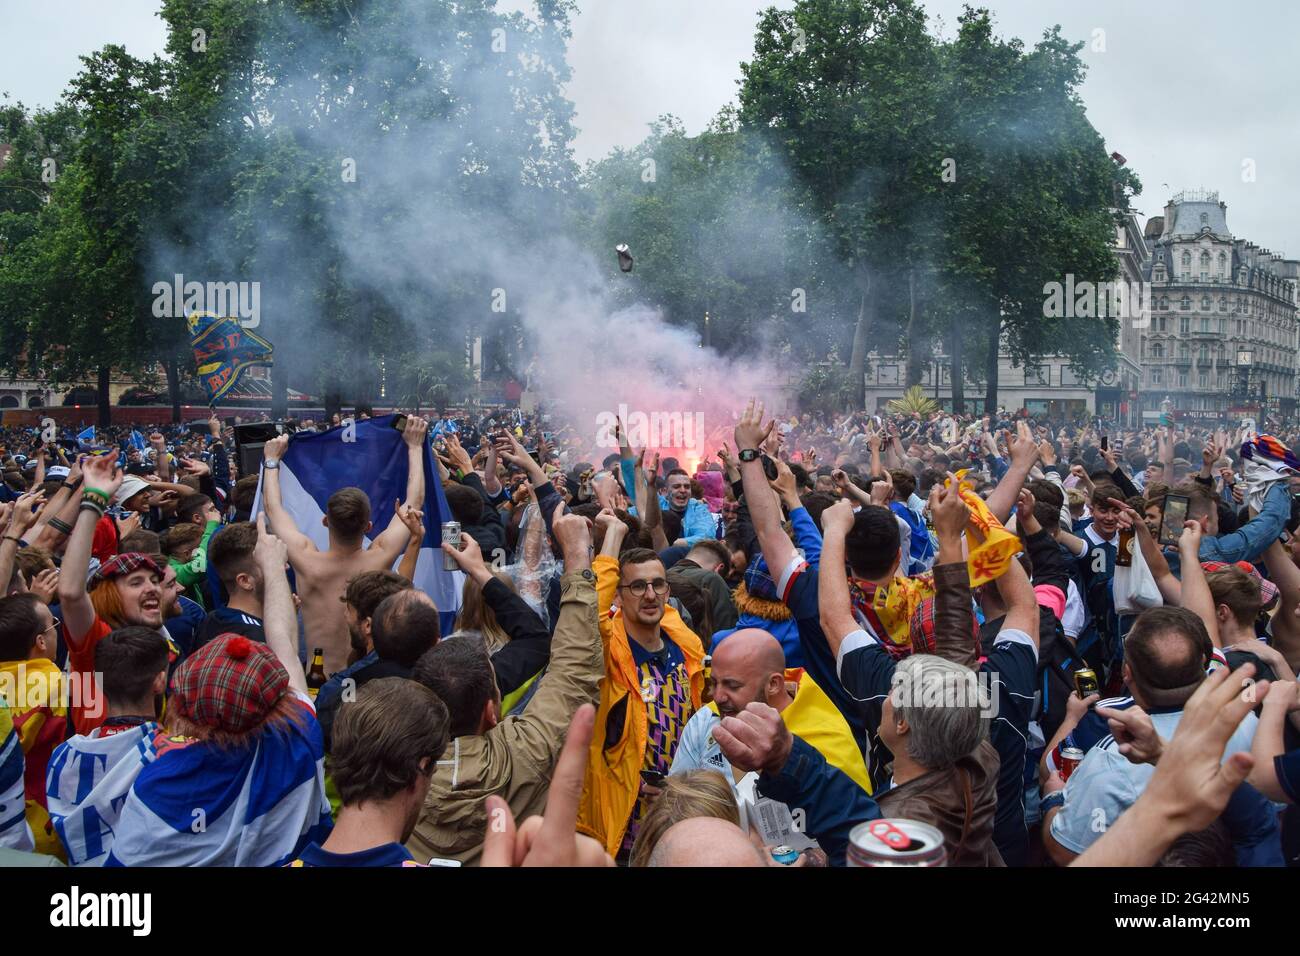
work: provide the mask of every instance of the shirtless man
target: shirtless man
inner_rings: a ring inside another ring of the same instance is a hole
[[[389,526],[365,548],[363,538],[371,529],[369,498],[356,487],[341,489],[330,496],[322,522],[329,530],[329,549],[321,552],[307,536],[297,529],[282,505],[278,465],[288,446],[289,435],[281,435],[266,444],[263,477],[264,506],[274,534],[287,544],[289,560],[295,572],[309,647],[323,647],[326,674],[342,670],[347,664],[350,641],[343,597],[349,579],[364,572],[391,569],[407,546],[411,534],[403,518],[412,510],[422,510],[425,492],[422,449],[429,424],[419,417],[409,416],[403,435],[408,451],[408,478],[405,503],[399,503]]]

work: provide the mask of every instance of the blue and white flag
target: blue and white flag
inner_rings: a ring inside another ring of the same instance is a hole
[[[123,805],[105,866],[281,866],[294,859],[309,842],[323,842],[331,830],[331,809],[325,790],[322,735],[309,702],[300,696],[302,711],[298,718],[275,727],[264,727],[248,745],[231,748],[189,739],[158,736],[155,742],[157,758],[140,770]]]
[[[65,849],[69,866],[101,866],[107,858],[122,807],[134,782],[142,769],[155,759],[154,739],[159,727],[156,722],[147,722],[120,732],[105,736],[102,726],[88,735],[78,735],[59,745],[54,751],[48,766],[46,783],[48,809],[56,832]]]
[[[34,836],[26,819],[25,806],[25,763],[21,741],[15,729],[7,706],[0,706],[0,848],[31,852],[34,848]]]
[[[375,534],[382,533],[394,517],[394,503],[405,499],[408,475],[408,454],[403,435],[393,427],[395,415],[357,421],[319,433],[297,433],[291,440],[279,466],[281,503],[298,528],[322,551],[329,550],[328,528],[322,524],[329,496],[346,487],[356,487],[367,493],[371,506],[371,518]],[[420,549],[413,584],[429,595],[439,609],[442,634],[451,634],[460,605],[464,582],[464,572],[444,570],[440,528],[451,516],[428,443],[423,447],[425,494],[423,506],[425,533]],[[251,511],[252,521],[262,510],[261,482]],[[363,539],[368,548],[372,538]]]
[[[76,440],[83,445],[91,445],[95,443],[96,437],[94,426],[89,426],[76,435]]]
[[[145,439],[138,430],[132,430],[129,441],[130,447],[142,452],[147,451],[148,445]]]

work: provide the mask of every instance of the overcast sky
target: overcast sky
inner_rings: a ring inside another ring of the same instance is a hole
[[[1300,4],[1290,0],[1256,0],[1248,4],[1189,0],[1174,5],[1117,0],[987,0],[1001,34],[1019,36],[1031,45],[1050,25],[1060,23],[1068,37],[1087,42],[1082,55],[1090,70],[1082,93],[1092,121],[1112,149],[1124,154],[1145,185],[1135,204],[1144,217],[1159,213],[1169,193],[1185,188],[1216,188],[1228,205],[1229,225],[1235,235],[1300,258],[1300,219],[1295,174],[1300,171],[1300,85],[1296,81],[1296,43],[1300,33]],[[770,4],[756,0],[580,0],[570,49],[574,76],[568,93],[576,105],[579,131],[575,146],[579,160],[598,157],[614,146],[631,146],[644,137],[647,124],[663,113],[675,114],[695,133],[735,94],[740,62],[750,55],[757,12]],[[79,67],[77,56],[113,41],[139,57],[161,52],[165,36],[155,0],[0,0],[0,90],[30,106],[51,106]],[[962,0],[926,0],[928,14],[943,19],[945,35],[952,36]],[[1243,162],[1253,160],[1254,182],[1243,181]],[[528,0],[500,0],[503,8],[529,7]]]

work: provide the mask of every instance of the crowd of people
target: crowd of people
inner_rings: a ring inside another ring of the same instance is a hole
[[[1294,671],[1300,664],[1300,461],[1292,449],[1300,430],[1051,421],[1024,413],[770,417],[752,401],[708,450],[634,448],[621,422],[613,449],[553,415],[509,410],[404,418],[403,498],[386,528],[371,527],[372,503],[358,487],[334,488],[324,508],[328,549],[297,527],[282,500],[280,466],[296,433],[349,427],[349,420],[292,422],[263,448],[257,473],[241,474],[231,426],[220,421],[102,431],[90,448],[37,429],[5,428],[0,442],[0,853],[45,854],[71,866],[840,866],[916,860],[958,866],[1149,865],[1283,866],[1299,861],[1300,729]],[[427,455],[461,539],[441,547],[464,581],[454,629],[446,634],[434,598],[413,583],[424,527]]]

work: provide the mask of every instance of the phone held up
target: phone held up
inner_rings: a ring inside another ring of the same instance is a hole
[[[1160,531],[1158,541],[1161,546],[1176,546],[1182,534],[1187,517],[1190,500],[1186,495],[1166,494],[1161,516]]]

